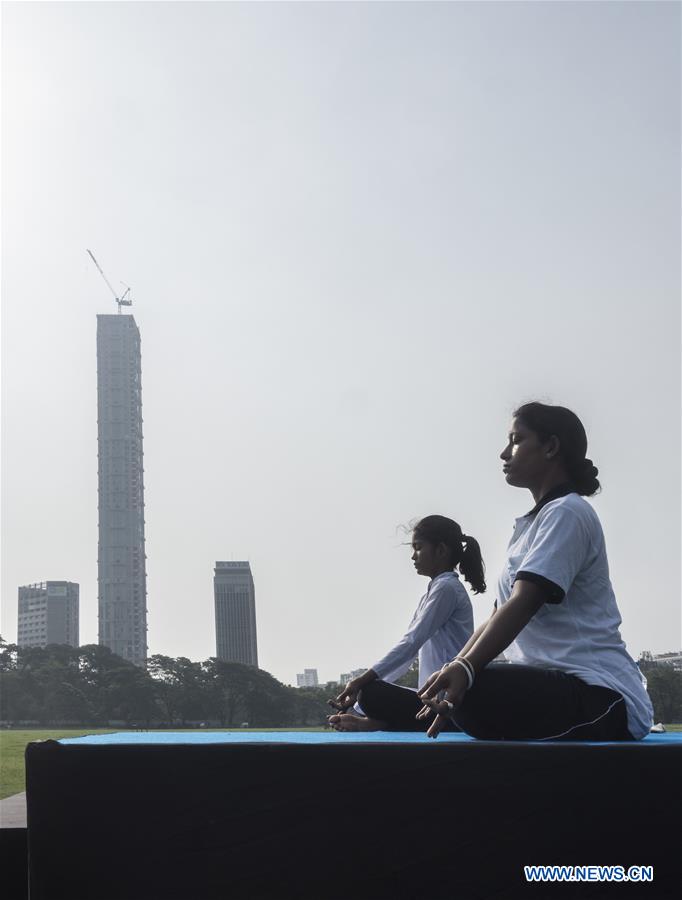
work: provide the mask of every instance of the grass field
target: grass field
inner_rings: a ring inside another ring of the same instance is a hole
[[[25,790],[24,753],[27,744],[32,741],[55,739],[63,737],[76,737],[94,733],[107,733],[116,729],[99,729],[81,730],[66,729],[62,730],[4,730],[0,732],[0,799]]]
[[[50,739],[55,740],[68,737],[78,737],[91,734],[119,732],[130,729],[116,728],[90,729],[78,730],[72,729],[50,730],[0,730],[0,800],[25,790],[24,750],[29,742]],[[243,730],[266,731],[323,731],[323,728],[312,727],[293,729],[243,729]],[[229,731],[235,729],[209,729],[216,731]],[[178,729],[173,730],[180,730],[194,731],[198,729]]]
[[[98,733],[108,733],[127,730],[109,728],[107,729],[94,729],[76,730],[72,729],[52,730],[8,730],[0,731],[0,799],[25,791],[24,753],[26,745],[32,741],[76,737]],[[324,728],[311,727],[294,729],[247,729],[261,731],[323,731]],[[682,732],[682,724],[666,725],[668,731]],[[210,729],[228,731],[235,729]],[[184,729],[192,732],[198,729]]]

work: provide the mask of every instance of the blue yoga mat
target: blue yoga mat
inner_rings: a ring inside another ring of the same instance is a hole
[[[309,745],[378,744],[481,743],[467,735],[459,733],[442,733],[434,742],[421,732],[369,732],[365,733],[311,732],[284,731],[280,732],[238,731],[231,732],[209,731],[178,731],[143,732],[138,731],[90,735],[76,738],[63,738],[58,743],[72,745],[137,745],[198,744],[301,744]],[[682,744],[682,733],[673,732],[662,734],[650,734],[641,742],[613,742],[614,746],[635,744],[656,747]],[[548,743],[559,743],[566,746],[566,742],[526,742],[514,741],[513,745]],[[595,742],[575,742],[583,744]]]

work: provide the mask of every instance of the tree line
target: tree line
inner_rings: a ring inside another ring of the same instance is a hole
[[[637,662],[647,681],[647,689],[654,708],[654,721],[664,723],[682,723],[682,671],[676,669],[670,664],[653,662],[651,654],[645,652]]]
[[[64,725],[122,725],[142,727],[183,727],[203,725],[214,727],[299,727],[324,725],[330,711],[326,701],[338,692],[337,685],[315,688],[294,688],[283,684],[263,670],[214,658],[199,662],[157,654],[149,657],[146,668],[135,666],[103,646],[91,644],[76,648],[66,645],[19,648],[0,639],[0,721],[11,724]],[[668,723],[682,722],[682,673],[671,666],[655,664],[647,653],[638,662],[647,679],[655,720]],[[417,666],[413,665],[399,683],[416,687]]]
[[[217,727],[304,727],[324,724],[329,711],[326,701],[331,694],[323,688],[295,688],[282,684],[267,672],[253,667],[211,658],[202,662],[194,662],[184,657],[174,658],[158,654],[149,657],[146,668],[133,665],[103,646],[91,644],[76,648],[66,645],[19,648],[0,639],[0,720],[8,724],[28,723],[42,725],[122,725],[142,727],[181,727],[202,725]]]

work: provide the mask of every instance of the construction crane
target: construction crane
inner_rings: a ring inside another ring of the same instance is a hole
[[[121,282],[126,289],[124,293],[119,297],[107,278],[104,272],[91,251],[87,248],[87,252],[102,276],[114,297],[118,306],[118,313],[121,314],[121,306],[132,306],[132,299],[128,298],[131,289],[125,283]]]

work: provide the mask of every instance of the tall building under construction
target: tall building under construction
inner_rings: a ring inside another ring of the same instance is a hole
[[[120,656],[138,665],[145,665],[147,655],[146,564],[145,552],[140,334],[133,315],[121,315],[119,306],[119,314],[97,315],[98,435],[98,500],[99,522],[98,559],[99,642]]]

